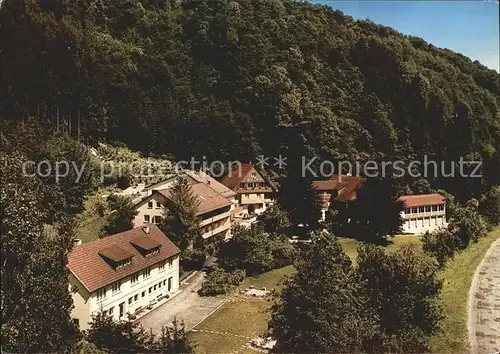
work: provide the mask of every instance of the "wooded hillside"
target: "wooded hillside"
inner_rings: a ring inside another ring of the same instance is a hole
[[[437,160],[458,160],[460,156],[484,162],[484,178],[446,186],[462,200],[478,195],[491,186],[500,183],[500,86],[498,73],[449,50],[437,48],[419,38],[405,36],[392,29],[366,21],[357,21],[329,7],[291,1],[265,0],[219,0],[215,1],[133,0],[114,1],[96,0],[6,0],[1,9],[2,42],[3,119],[18,120],[33,115],[54,129],[67,129],[75,138],[119,140],[144,153],[168,153],[178,159],[207,156],[207,159],[232,159],[249,160],[261,153],[273,157],[287,147],[286,127],[305,121],[307,145],[317,154],[327,159],[416,158],[428,153]]]

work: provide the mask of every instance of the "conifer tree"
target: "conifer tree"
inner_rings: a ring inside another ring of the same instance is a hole
[[[198,209],[199,201],[192,191],[187,177],[181,175],[171,190],[169,201],[165,209],[160,228],[165,234],[168,237],[183,251],[193,246],[201,246],[201,232],[199,226],[199,219],[196,214]]]
[[[285,163],[286,163],[284,176],[279,180],[279,189],[277,195],[278,202],[282,209],[289,215],[293,227],[296,227],[300,224],[304,225],[309,230],[315,230],[318,226],[318,222],[321,216],[321,207],[319,198],[317,193],[314,189],[312,183],[312,177],[304,167],[309,160],[310,154],[306,148],[304,135],[301,132],[301,125],[291,128],[287,128],[290,142],[287,150]]]
[[[269,328],[270,335],[277,340],[277,348],[279,352],[307,353],[360,353],[375,338],[377,325],[373,311],[368,305],[367,299],[363,294],[364,290],[351,266],[351,262],[335,238],[329,235],[318,234],[313,236],[311,248],[307,251],[297,267],[297,272],[291,279],[286,281],[282,293],[273,307]]]

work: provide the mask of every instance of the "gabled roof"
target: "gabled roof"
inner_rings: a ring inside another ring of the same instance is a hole
[[[248,164],[236,163],[231,168],[227,174],[221,179],[221,183],[231,190],[233,190],[253,171],[257,172],[252,164]]]
[[[352,176],[346,176],[341,178],[341,181],[346,184],[338,191],[338,194],[335,200],[346,202],[356,200],[357,196],[357,190],[366,180],[365,178]]]
[[[180,249],[176,246],[154,225],[149,225],[149,233],[145,232],[142,227],[132,229],[118,234],[112,235],[87,243],[81,245],[75,246],[68,256],[68,268],[89,292],[92,292],[142,270],[156,263],[176,255],[180,254]],[[109,254],[113,249],[120,250],[119,253],[125,252],[133,257],[130,265],[115,269],[101,256],[102,252]],[[160,249],[158,253],[146,257],[140,253],[132,243],[132,241],[136,242],[140,239],[144,239],[145,244],[156,243],[160,245]]]
[[[425,194],[423,195],[410,195],[402,196],[397,199],[402,202],[403,202],[406,207],[412,207],[432,205],[438,205],[446,203],[446,198],[439,194]]]
[[[265,179],[259,171],[251,164],[234,163],[229,172],[221,179],[221,183],[228,188],[239,193],[267,193],[276,190],[276,184]],[[263,187],[248,188],[242,187],[241,183],[251,183],[254,182],[260,183],[262,182],[266,185]]]
[[[208,185],[212,189],[219,194],[226,198],[235,197],[236,193],[221,183],[216,180],[212,177],[202,171],[197,172],[191,171],[186,171],[186,174],[197,181],[199,183],[204,183]]]
[[[232,205],[233,204],[230,200],[223,196],[219,194],[209,186],[203,182],[191,185],[191,189],[192,193],[196,196],[199,202],[198,206],[197,215],[201,215],[208,212],[221,208]],[[171,189],[164,189],[166,190],[153,191],[169,199],[171,195]]]

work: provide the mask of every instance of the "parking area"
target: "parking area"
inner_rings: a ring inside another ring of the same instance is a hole
[[[184,283],[181,284],[181,292],[166,303],[140,318],[138,321],[145,329],[153,328],[153,332],[158,333],[161,331],[161,327],[171,325],[172,321],[176,318],[180,321],[184,321],[187,331],[189,331],[227,301],[226,300],[212,297],[202,297],[198,296],[197,292],[203,282],[204,272],[199,272]]]

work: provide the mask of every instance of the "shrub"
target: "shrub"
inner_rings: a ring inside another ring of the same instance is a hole
[[[424,252],[436,258],[436,260],[440,267],[443,267],[448,259],[452,258],[458,247],[457,240],[456,236],[446,229],[441,229],[436,232],[432,233],[426,232],[422,238],[423,248]]]
[[[219,267],[215,267],[206,277],[203,283],[201,289],[197,292],[201,296],[214,296],[218,295],[225,294],[231,291],[233,284],[233,277],[231,273],[226,273],[223,269]]]
[[[455,206],[455,215],[451,220],[449,226],[450,232],[454,233],[458,241],[458,246],[463,249],[467,247],[471,241],[476,242],[487,233],[487,225],[485,221],[475,208],[471,207],[467,207]]]
[[[102,217],[106,214],[108,206],[106,202],[104,200],[100,199],[96,201],[94,205],[94,209],[97,215],[98,215],[101,217]]]
[[[271,250],[272,254],[273,262],[272,268],[275,269],[287,266],[293,263],[297,256],[297,251],[294,245],[290,242],[288,238],[284,237],[279,237],[271,242]]]
[[[131,181],[130,176],[126,175],[120,175],[117,180],[117,187],[123,190],[128,189],[126,188],[130,187]]]
[[[206,258],[205,254],[202,250],[196,249],[186,249],[182,254],[181,264],[183,269],[185,270],[200,269],[202,268]]]
[[[260,224],[254,224],[250,229],[240,228],[235,228],[233,232],[233,236],[231,240],[220,246],[219,257],[220,263],[223,268],[230,271],[237,269],[244,269],[247,274],[254,275],[260,274],[269,270],[282,267],[292,263],[296,253],[294,248],[286,237],[278,234],[271,234],[265,233]]]
[[[480,212],[485,218],[488,223],[492,226],[500,225],[500,186],[496,186],[486,193],[481,200],[479,207]]]
[[[243,282],[246,277],[246,273],[245,270],[241,270],[240,269],[233,271],[231,274],[232,285],[236,286]]]

